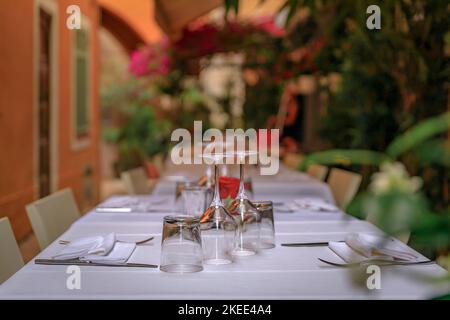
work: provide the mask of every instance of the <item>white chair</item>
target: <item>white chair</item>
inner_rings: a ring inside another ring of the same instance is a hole
[[[142,195],[151,193],[152,189],[146,173],[143,168],[138,168],[130,170],[121,173],[121,180],[123,181],[126,191],[131,195]]]
[[[16,241],[10,224],[8,218],[5,217],[0,219],[0,284],[4,282],[24,265],[23,259]]]
[[[344,170],[335,168],[333,168],[327,181],[329,185],[335,199],[336,203],[340,208],[344,208],[355,196],[358,190],[362,180],[362,176],[359,174]]]
[[[308,175],[318,180],[323,181],[325,178],[328,172],[328,167],[320,165],[314,164],[313,164],[309,166],[306,172]]]
[[[71,189],[64,189],[32,203],[26,206],[27,213],[41,250],[45,248],[71,226],[72,223],[80,217],[80,212],[76,203]]]

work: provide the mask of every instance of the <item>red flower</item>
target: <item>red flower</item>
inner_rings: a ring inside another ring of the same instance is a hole
[[[219,30],[217,26],[213,24],[208,24],[201,22],[192,24],[187,27],[183,31],[182,37],[175,43],[175,48],[178,53],[182,55],[200,57],[218,52],[220,51],[220,47],[218,37]]]

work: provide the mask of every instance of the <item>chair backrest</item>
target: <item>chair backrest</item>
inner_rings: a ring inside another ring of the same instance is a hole
[[[5,218],[0,218],[0,284],[6,280],[23,266],[24,262],[15,238],[10,224],[8,218],[4,217]]]
[[[146,194],[150,193],[150,190],[147,176],[145,170],[142,168],[138,168],[127,171],[121,173],[121,178],[124,184],[126,190],[129,194],[133,195]]]
[[[358,190],[361,183],[362,177],[360,174],[355,173],[341,169],[333,168],[330,173],[328,180],[328,183],[335,199],[336,203],[340,208],[344,208],[353,198],[356,194]]]
[[[318,180],[323,181],[325,178],[328,172],[328,167],[320,165],[313,164],[308,167],[307,171],[306,171],[308,175]]]
[[[71,189],[64,189],[27,205],[26,209],[34,232],[38,241],[41,250],[45,248],[71,226],[72,223],[80,217],[80,212],[76,203]]]

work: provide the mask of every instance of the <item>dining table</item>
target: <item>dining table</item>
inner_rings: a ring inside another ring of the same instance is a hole
[[[256,255],[236,258],[231,265],[205,265],[202,272],[178,274],[162,272],[159,268],[146,268],[94,266],[80,266],[80,288],[72,288],[66,284],[71,274],[67,265],[41,265],[35,263],[34,259],[48,259],[60,251],[63,246],[59,240],[71,241],[83,237],[113,233],[139,237],[154,235],[154,240],[136,246],[129,262],[160,265],[161,238],[164,216],[179,214],[175,194],[177,179],[184,178],[194,179],[204,172],[204,168],[194,166],[171,166],[160,179],[152,193],[148,195],[124,196],[113,196],[100,205],[116,200],[155,203],[155,210],[138,209],[127,212],[110,212],[93,208],[75,222],[57,239],[0,286],[0,299],[150,299],[154,300],[241,299],[261,300],[324,299],[429,299],[450,291],[449,284],[438,280],[448,273],[436,263],[417,265],[393,265],[380,267],[380,285],[376,289],[366,284],[371,274],[366,268],[348,268],[329,265],[318,259],[344,262],[326,245],[290,247],[280,245],[284,243],[342,241],[350,234],[360,233],[384,236],[384,232],[370,222],[350,216],[341,210],[329,212],[301,208],[285,211],[277,209],[277,205],[308,197],[318,197],[329,203],[334,203],[332,192],[326,183],[312,178],[303,173],[281,166],[278,174],[271,176],[261,176],[257,170],[251,171],[252,181],[252,199],[274,201],[275,248],[259,250]],[[393,238],[408,250],[425,259],[421,253]]]

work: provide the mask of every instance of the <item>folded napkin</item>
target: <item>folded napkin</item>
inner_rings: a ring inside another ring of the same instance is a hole
[[[339,208],[332,204],[328,203],[324,200],[321,198],[310,197],[306,198],[296,199],[294,201],[295,205],[301,208],[302,209],[307,209],[317,211],[325,211],[332,212],[339,211]]]
[[[363,234],[352,234],[347,236],[345,242],[329,242],[329,248],[347,263],[355,263],[367,260],[368,259],[377,259],[391,261],[402,261],[411,262],[418,261],[419,257],[410,251],[408,247],[399,242],[389,238],[385,238],[373,235]]]
[[[95,209],[97,210],[95,211],[102,212],[131,212],[139,203],[139,201],[135,198],[128,196],[117,196],[107,200]]]
[[[113,248],[108,255],[89,254],[80,258],[81,261],[87,261],[97,263],[120,264],[126,263],[133,253],[136,247],[136,243],[128,243],[116,242]]]
[[[78,259],[82,261],[87,261],[101,263],[125,263],[131,255],[136,247],[136,243],[126,243],[116,242],[116,236],[113,232],[105,236],[86,237],[72,241],[67,245],[57,254],[51,257],[56,260],[65,260]]]
[[[174,207],[174,202],[172,197],[163,197],[153,198],[143,197],[117,196],[107,200],[96,208],[96,212],[115,212],[119,213],[136,212],[169,212],[173,211]]]

